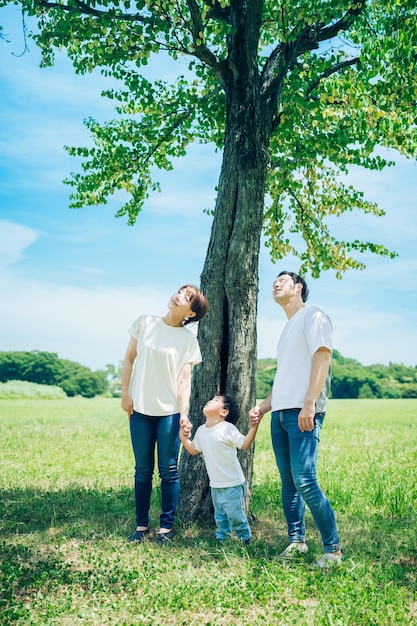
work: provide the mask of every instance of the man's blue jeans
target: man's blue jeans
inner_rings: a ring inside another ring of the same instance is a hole
[[[178,461],[180,444],[179,435],[179,413],[161,417],[149,416],[134,412],[130,420],[130,429],[132,445],[135,458],[135,486],[136,520],[137,526],[148,527],[149,523],[149,514],[152,489],[152,481],[155,463],[155,445],[157,449],[157,454],[159,474],[161,481],[161,501],[162,513],[160,517],[160,527],[171,529],[174,524],[174,518],[177,506],[179,494],[179,484]]]
[[[245,482],[243,484],[236,486],[221,488],[211,488],[211,492],[214,509],[214,516],[217,527],[216,538],[220,540],[226,539],[232,536],[231,531],[234,530],[239,540],[245,541],[251,538],[251,532],[247,518],[244,512],[243,507],[245,492]]]
[[[321,535],[325,552],[334,552],[340,549],[339,540],[334,513],[330,503],[319,487],[316,476],[316,471],[320,433],[325,414],[320,412],[315,415],[315,426],[312,432],[301,432],[298,425],[299,408],[276,411],[272,412],[271,421],[271,437],[277,465],[280,473],[282,484],[282,503],[288,526],[288,531],[290,542],[306,542],[304,515],[306,502]]]

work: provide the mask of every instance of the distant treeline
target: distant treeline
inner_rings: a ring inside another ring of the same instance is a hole
[[[0,382],[17,381],[25,381],[43,385],[59,387],[64,391],[67,396],[81,396],[89,398],[109,393],[110,387],[109,375],[106,370],[93,371],[87,367],[72,361],[59,358],[56,353],[37,351],[23,352],[13,351],[8,352],[0,352]]]
[[[120,396],[121,363],[116,366],[109,364],[106,369],[94,371],[76,362],[59,358],[56,353],[37,351],[28,352],[0,352],[0,383],[11,381],[24,381],[61,388],[67,396],[95,397],[99,395]],[[335,349],[332,360],[332,383],[331,398],[417,398],[417,368],[397,364],[364,366],[354,359],[345,358]],[[276,359],[259,359],[257,366],[257,398],[264,398],[270,393],[276,369]]]
[[[332,375],[331,398],[417,398],[417,367],[406,366],[392,363],[388,365],[377,364],[368,366],[364,366],[354,359],[344,357],[335,349],[332,358]],[[271,389],[276,369],[276,359],[260,359],[257,366],[257,398],[265,398]]]

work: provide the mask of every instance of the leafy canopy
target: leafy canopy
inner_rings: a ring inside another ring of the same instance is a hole
[[[78,0],[18,0],[27,16],[36,16],[39,29],[33,36],[43,53],[43,65],[53,64],[55,49],[66,49],[77,73],[87,73],[98,66],[105,75],[122,82],[123,87],[106,91],[104,95],[115,101],[117,118],[101,125],[92,118],[85,120],[95,144],[89,148],[67,147],[70,154],[83,158],[82,173],[74,173],[67,182],[74,187],[72,208],[106,203],[111,195],[121,190],[127,193],[127,200],[117,213],[133,225],[149,193],[159,188],[154,169],[172,169],[174,158],[183,156],[191,141],[210,142],[222,150],[226,130],[228,99],[233,88],[234,55],[244,55],[255,44],[257,54],[253,85],[262,107],[273,85],[276,97],[269,147],[270,164],[265,191],[264,229],[273,260],[292,253],[302,260],[301,272],[309,270],[317,277],[322,269],[334,268],[338,276],[348,269],[365,267],[353,254],[369,251],[383,255],[396,256],[384,247],[371,242],[339,241],[328,230],[332,217],[358,210],[378,216],[384,212],[343,180],[353,165],[377,171],[394,164],[386,149],[392,149],[408,157],[416,157],[417,135],[415,120],[416,100],[417,0],[211,0],[84,1]],[[180,59],[181,74],[172,81],[147,79],[145,65],[157,53],[170,62]]]

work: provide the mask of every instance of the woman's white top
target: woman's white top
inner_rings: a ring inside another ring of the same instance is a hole
[[[173,327],[166,324],[161,317],[147,315],[138,318],[129,330],[130,335],[137,340],[137,353],[129,389],[135,411],[152,416],[164,416],[179,412],[178,393],[178,377],[183,367],[187,363],[193,365],[201,362],[201,352],[195,335],[185,327]]]

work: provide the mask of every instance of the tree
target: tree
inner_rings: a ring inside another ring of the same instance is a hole
[[[382,216],[382,211],[342,179],[352,165],[379,170],[393,162],[377,151],[379,145],[412,157],[416,153],[417,133],[414,118],[416,98],[416,0],[278,0],[113,0],[59,0],[13,0],[38,21],[39,32],[33,36],[43,52],[44,64],[52,64],[54,48],[66,48],[77,72],[88,72],[99,65],[105,74],[123,81],[125,88],[105,93],[116,101],[119,118],[102,125],[90,118],[87,123],[96,144],[91,148],[69,148],[69,153],[83,157],[83,173],[75,173],[68,182],[76,188],[71,200],[74,207],[105,203],[116,190],[125,190],[129,198],[117,213],[133,224],[150,191],[159,187],[153,176],[154,167],[171,169],[173,158],[184,154],[190,141],[213,142],[223,155],[209,246],[200,282],[210,301],[210,312],[198,327],[204,362],[194,373],[191,420],[201,424],[201,407],[211,395],[223,390],[236,396],[242,411],[243,427],[247,409],[255,401],[256,329],[259,248],[262,228],[267,236],[273,261],[291,253],[300,259],[299,271],[317,278],[322,270],[334,269],[340,278],[347,269],[365,267],[357,255],[366,251],[394,256],[375,242],[339,241],[329,231],[330,218],[355,210]],[[209,506],[208,485],[200,459],[184,455],[181,465],[182,485],[181,518],[194,519],[205,515]],[[188,73],[171,84],[158,80],[151,82],[140,73],[151,55],[160,53],[189,59]],[[242,459],[250,493],[252,458],[250,453]]]
[[[92,371],[87,367],[76,362],[65,359],[60,359],[56,353],[51,353],[34,350],[29,352],[0,352],[0,381],[4,382],[14,380],[29,381],[37,384],[61,387],[68,396],[80,395],[86,397],[93,397],[109,391],[109,383],[106,371],[100,370]]]
[[[0,352],[0,381],[4,382],[12,380],[22,380],[45,385],[55,385],[60,372],[60,361],[57,354],[34,350],[29,352],[18,351],[8,352]]]

